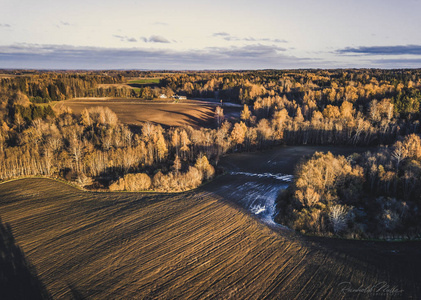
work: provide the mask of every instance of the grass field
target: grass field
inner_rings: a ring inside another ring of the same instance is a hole
[[[182,126],[189,125],[195,127],[213,127],[216,125],[214,116],[215,108],[215,104],[207,102],[190,100],[184,100],[177,103],[170,101],[127,99],[101,98],[82,98],[62,101],[54,105],[70,107],[75,114],[80,114],[84,108],[103,106],[108,107],[117,114],[120,121],[126,124],[133,125],[139,125],[147,121],[166,126]],[[241,108],[224,108],[225,112],[230,114],[239,116]]]
[[[0,78],[11,78],[16,76],[12,74],[0,74]]]
[[[159,78],[142,78],[144,79],[130,80],[129,79],[128,84],[138,84],[142,85],[155,84],[159,84],[160,80]]]
[[[362,293],[344,293],[343,288],[349,285],[356,289],[385,282],[404,290],[400,296],[416,299],[421,296],[419,282],[421,267],[420,243],[381,243],[303,238],[287,230],[271,229],[243,210],[208,191],[202,189],[182,194],[100,193],[83,192],[67,185],[47,179],[26,179],[0,184],[0,214],[3,220],[11,225],[17,242],[37,270],[40,278],[55,299],[85,298],[90,299],[312,299],[372,299],[373,295]]]

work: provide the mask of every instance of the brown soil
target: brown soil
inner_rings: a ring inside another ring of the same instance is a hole
[[[421,246],[420,242],[406,243],[365,242],[303,238],[287,230],[271,229],[243,210],[210,192],[203,189],[181,194],[99,193],[83,192],[69,186],[47,179],[26,179],[0,184],[0,214],[4,222],[10,223],[17,241],[53,297],[58,299],[75,297],[93,299],[342,299],[371,299],[377,297],[372,292],[344,293],[343,288],[350,287],[356,289],[362,286],[366,288],[383,282],[404,291],[396,295],[415,299],[421,296],[419,281],[421,277]],[[385,295],[376,295],[382,300]]]
[[[216,105],[215,103],[192,100],[184,100],[177,103],[171,100],[166,101],[158,100],[120,99],[116,98],[84,98],[80,99],[67,100],[57,103],[56,106],[66,106],[71,108],[74,113],[80,114],[84,108],[103,106],[109,108],[116,113],[120,121],[129,125],[139,125],[147,121],[165,126],[184,126],[189,125],[196,128],[203,127],[212,127],[216,126],[214,114]],[[241,108],[224,108],[227,114],[235,112],[239,115]]]

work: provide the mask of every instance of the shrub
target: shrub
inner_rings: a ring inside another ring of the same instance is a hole
[[[109,189],[112,191],[119,191],[123,190],[130,191],[140,191],[149,190],[152,182],[150,178],[147,174],[143,173],[139,173],[135,174],[128,174],[121,178],[117,181],[110,185]]]

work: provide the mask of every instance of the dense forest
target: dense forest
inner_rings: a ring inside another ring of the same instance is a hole
[[[0,80],[0,180],[35,175],[60,177],[91,189],[130,190],[181,191],[191,189],[210,179],[219,172],[218,163],[220,156],[228,152],[248,151],[267,148],[278,144],[303,145],[385,146],[379,152],[345,158],[319,153],[297,168],[296,181],[280,198],[278,219],[300,231],[316,234],[333,234],[356,237],[378,236],[382,234],[419,231],[420,172],[419,138],[420,128],[421,70],[363,70],[288,70],[196,72],[86,71],[3,71]],[[190,98],[210,98],[244,105],[239,119],[226,121],[222,105],[215,108],[215,127],[195,129],[191,127],[165,128],[157,124],[145,123],[139,128],[130,128],[120,123],[115,113],[106,108],[85,109],[81,115],[75,115],[70,110],[54,108],[54,102],[79,97],[125,97],[154,99],[162,93],[169,95],[184,95]],[[128,84],[139,78],[159,78],[156,84]]]
[[[333,155],[329,152],[325,154],[318,152],[297,166],[294,183],[281,193],[278,200],[278,221],[304,233],[323,235],[337,235],[352,238],[397,238],[402,239],[417,237],[421,229],[421,140],[418,135],[410,134],[389,147],[381,147],[379,151],[372,153],[356,154],[346,157]]]

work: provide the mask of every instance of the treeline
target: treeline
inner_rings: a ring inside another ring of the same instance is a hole
[[[285,96],[290,100],[295,100],[300,106],[307,105],[311,108],[314,104],[320,109],[329,104],[340,105],[342,101],[356,102],[357,106],[361,105],[366,106],[373,100],[381,100],[385,98],[391,98],[400,112],[413,112],[419,104],[420,96],[420,84],[421,74],[420,70],[299,70],[283,71],[269,70],[267,71],[251,71],[223,73],[219,72],[197,72],[166,75],[161,81],[161,85],[169,88],[179,94],[183,94],[190,97],[215,98],[228,101],[252,104],[259,97]]]
[[[349,145],[367,145],[392,144],[401,136],[419,132],[421,76],[420,70],[351,70],[269,71],[162,73],[159,87],[143,86],[137,90],[112,86],[134,76],[153,76],[158,74],[136,71],[84,72],[38,72],[2,78],[0,86],[0,154],[2,167],[0,178],[4,179],[28,175],[53,175],[79,181],[81,185],[101,186],[129,190],[134,186],[157,190],[183,190],[196,186],[209,177],[220,156],[229,151],[247,151],[266,148],[278,144]],[[92,109],[83,112],[82,116],[76,116],[68,111],[54,111],[49,105],[48,101],[80,96],[113,96],[154,98],[160,92],[183,94],[200,97],[211,97],[244,103],[240,118],[231,122],[225,122],[223,108],[217,107],[215,113],[216,129],[171,128],[165,129],[157,125],[145,124],[139,132],[133,132],[118,122],[115,114],[107,109]],[[209,164],[205,167],[198,167],[204,156]],[[129,174],[146,174],[150,179],[150,185],[144,175],[129,176]]]
[[[174,93],[191,97],[212,98],[251,105],[259,98],[284,96],[290,101],[294,101],[303,111],[306,107],[311,110],[315,108],[322,111],[328,104],[340,106],[343,101],[348,101],[353,103],[358,112],[362,112],[368,108],[370,102],[374,100],[390,99],[394,106],[395,112],[401,114],[418,113],[421,95],[421,70],[381,70],[367,69],[355,70],[290,70],[278,71],[274,70],[260,71],[225,72],[169,72],[165,73],[133,71],[45,72],[18,73],[13,76],[0,78],[0,92],[21,92],[29,97],[45,99],[54,101],[77,97],[130,97],[149,98],[160,93],[167,94]],[[125,83],[131,78],[158,77],[162,78],[155,88],[134,84],[135,89],[115,86],[101,87],[100,84],[108,84]]]
[[[76,97],[120,97],[153,99],[162,94],[169,96],[177,94],[193,97],[210,98],[247,104],[255,118],[244,119],[247,126],[254,126],[262,119],[283,124],[272,124],[272,128],[283,126],[283,139],[286,143],[297,144],[372,144],[391,143],[400,135],[419,132],[421,89],[421,70],[318,70],[282,71],[268,70],[266,71],[219,72],[187,72],[160,73],[135,71],[59,72],[43,72],[0,79],[0,95],[4,98],[14,97],[18,94],[26,95],[32,103],[44,103]],[[162,78],[157,86],[138,85],[134,88],[113,84],[126,82],[131,76],[154,77],[158,76]],[[1,101],[8,102],[8,98]]]
[[[10,77],[0,78],[0,93],[11,95],[18,93],[24,94],[35,102],[41,103],[46,103],[52,101],[58,101],[76,97],[86,97],[94,94],[97,88],[98,84],[110,84],[119,83],[125,78],[119,74],[108,75],[101,72],[87,72],[83,73],[73,72],[36,72],[34,73]]]
[[[304,233],[323,235],[336,235],[352,238],[394,238],[405,239],[418,238],[421,233],[421,138],[417,135],[411,134],[389,147],[384,147],[374,153],[354,154],[346,158],[342,156],[335,156],[330,153],[316,153],[309,159],[298,166],[295,173],[295,181],[279,197],[277,204],[279,213],[277,217],[277,221]]]

